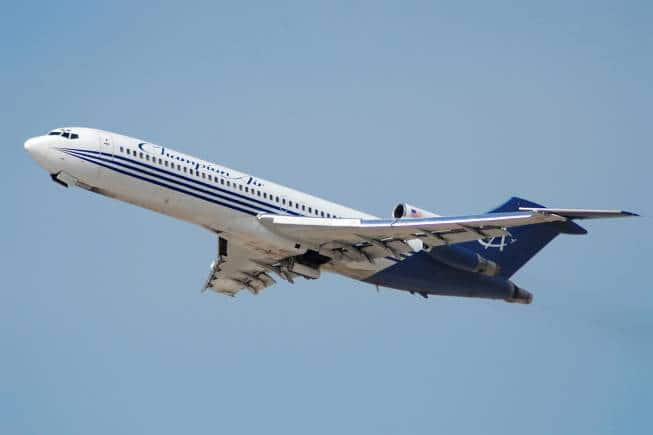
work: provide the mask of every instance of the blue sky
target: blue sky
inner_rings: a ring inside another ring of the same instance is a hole
[[[406,201],[441,214],[473,213],[490,209],[514,194],[554,207],[625,208],[651,216],[653,12],[649,2],[498,2],[371,2],[153,3],[37,2],[4,4],[0,30],[4,168],[0,189],[6,205],[2,214],[3,278],[0,312],[0,433],[20,434],[209,433],[420,434],[425,433],[574,434],[643,433],[650,427],[649,408],[653,398],[652,298],[649,271],[652,257],[650,218],[588,223],[589,236],[559,238],[516,275],[515,281],[536,295],[532,306],[452,298],[422,298],[333,276],[292,286],[282,283],[256,297],[245,295],[230,299],[199,291],[214,255],[215,241],[207,231],[106,198],[57,187],[23,150],[23,140],[58,126],[91,126],[147,139],[382,216],[388,216],[396,202]]]

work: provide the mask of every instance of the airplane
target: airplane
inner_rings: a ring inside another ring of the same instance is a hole
[[[575,220],[638,216],[628,211],[548,208],[516,196],[489,212],[475,215],[444,217],[406,203],[396,204],[389,219],[380,218],[211,162],[142,140],[92,128],[56,128],[44,135],[28,139],[24,144],[25,149],[56,183],[66,187],[77,187],[155,211],[209,229],[217,238],[217,253],[202,289],[233,296],[243,289],[256,294],[276,283],[275,277],[293,284],[297,278],[318,279],[322,272],[332,272],[381,287],[407,291],[425,297],[436,295],[492,299],[530,305],[533,295],[511,281],[511,277],[558,234],[587,234]]]

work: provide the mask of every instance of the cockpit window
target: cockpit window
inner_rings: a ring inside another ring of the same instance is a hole
[[[73,133],[66,129],[62,130],[54,130],[48,133],[48,135],[57,136],[61,136],[68,139],[78,139],[79,135],[75,133]]]

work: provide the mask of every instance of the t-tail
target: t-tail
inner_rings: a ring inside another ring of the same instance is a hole
[[[507,229],[507,235],[484,240],[464,243],[459,245],[479,254],[483,258],[495,262],[499,267],[499,276],[509,278],[513,275],[553,239],[560,234],[586,234],[587,232],[584,228],[570,220],[569,221],[534,225],[529,225]],[[489,213],[515,212],[526,209],[544,209],[543,206],[521,198],[514,197]]]

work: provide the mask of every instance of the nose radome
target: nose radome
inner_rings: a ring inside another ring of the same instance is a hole
[[[31,153],[33,150],[36,144],[37,140],[37,138],[30,138],[24,142],[24,147],[26,151]]]
[[[34,158],[43,155],[47,149],[49,144],[49,140],[48,136],[39,136],[30,138],[25,141],[24,146],[25,150]]]
[[[57,162],[52,157],[50,152],[48,151],[52,142],[48,136],[40,136],[27,139],[24,143],[24,148],[32,159],[38,164],[49,172],[52,173],[57,171]]]

